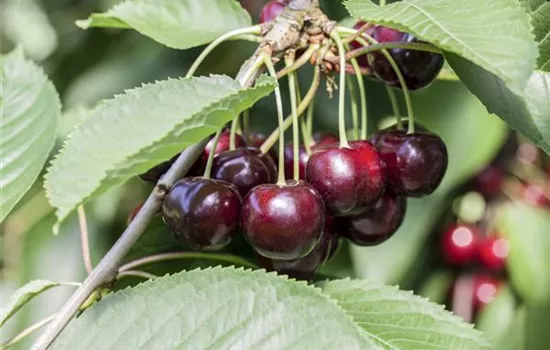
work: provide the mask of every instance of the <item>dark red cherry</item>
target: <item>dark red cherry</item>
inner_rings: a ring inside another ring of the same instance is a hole
[[[402,194],[413,197],[420,197],[431,194],[440,184],[445,174],[448,163],[448,156],[445,144],[439,136],[428,132],[416,132],[408,135],[405,131],[390,131],[379,135],[376,145],[380,155],[386,165],[388,180],[388,189],[398,194]]]
[[[294,156],[293,143],[291,142],[286,145],[284,151],[285,159],[285,174],[286,178],[294,178]],[[300,144],[299,149],[299,178],[303,180],[305,177],[305,169],[309,156],[306,151],[304,146]]]
[[[260,148],[267,138],[263,133],[257,132],[251,132],[249,136],[249,146],[252,147],[256,148]]]
[[[359,65],[364,68],[368,68],[370,67],[367,56],[366,54],[356,58]],[[351,48],[355,50],[356,49],[362,48],[363,46],[362,44],[355,40],[350,43]],[[362,21],[358,21],[354,26],[353,28],[357,30],[361,29],[368,22]],[[371,36],[372,36],[375,27],[373,26],[372,26],[365,31],[365,33]]]
[[[394,194],[390,192],[386,192],[376,203],[375,205],[367,209],[367,211],[357,216],[353,216],[341,219],[346,221],[344,234],[352,243],[362,246],[368,246],[377,245],[389,239],[397,230],[401,225],[404,219],[406,210],[406,197]]]
[[[490,275],[486,274],[476,274],[473,278],[473,288],[474,286],[473,297],[474,311],[479,311],[484,307],[492,302],[495,298],[502,284],[502,281]]]
[[[424,51],[402,49],[391,49],[389,51],[400,70],[404,78],[409,90],[416,90],[422,88],[434,81],[443,66],[444,60],[443,55]],[[401,87],[398,79],[391,65],[381,52],[377,51],[368,55],[370,66],[376,76],[390,86]],[[396,42],[409,43],[422,42],[410,34],[401,32],[394,29],[381,26],[376,26],[372,34],[373,38],[381,43]]]
[[[350,148],[341,148],[336,145],[328,145],[319,147],[314,150],[306,166],[306,180],[321,194],[330,213],[336,215],[356,215],[365,211],[367,207],[375,203],[383,192],[385,184],[385,176],[384,165],[378,153],[368,141],[355,141],[350,143]]]
[[[180,154],[179,153],[175,155],[170,159],[155,166],[144,173],[139,175],[141,179],[152,184],[156,184],[161,177],[167,172],[175,161],[176,161]],[[185,176],[199,176],[203,174],[205,163],[203,157],[199,157]]]
[[[493,166],[489,166],[483,170],[475,176],[474,181],[473,179],[475,189],[487,198],[496,197],[502,193],[502,187],[504,182],[505,176],[505,172],[501,169],[497,167]]]
[[[271,0],[266,3],[261,11],[260,16],[260,23],[263,23],[272,21],[278,16],[282,13],[285,8],[290,2],[290,0]]]
[[[241,215],[241,226],[245,237],[254,250],[259,254],[270,259],[283,260],[291,260],[301,258],[310,253],[317,244],[322,236],[325,220],[325,209],[322,199],[317,191],[310,185],[302,181],[289,180],[285,186],[270,184],[260,185],[252,189],[245,199]]]
[[[261,184],[272,183],[276,181],[276,173],[273,162],[268,155],[262,155],[259,149],[253,148],[243,148],[234,150],[222,152],[214,158],[211,175],[213,179],[223,180],[232,183],[238,188],[239,192],[243,197],[254,187]]]
[[[522,197],[525,202],[533,206],[541,208],[545,208],[550,207],[550,197],[548,196],[549,190],[537,184],[530,183],[532,184],[527,184],[523,186],[522,191]]]
[[[327,132],[315,132],[312,137],[314,142],[315,143],[311,146],[314,147],[318,147],[320,146],[334,144],[339,142],[339,138],[335,135],[331,133]]]
[[[230,131],[223,131],[220,136],[215,152],[215,156],[216,155],[222,152],[230,150],[230,142],[231,136]],[[212,149],[214,142],[213,137],[207,144],[204,149],[203,156],[206,161]],[[244,139],[241,135],[237,134],[235,136],[235,148],[245,147],[246,143]]]
[[[446,262],[453,265],[463,265],[472,262],[476,259],[478,252],[478,245],[480,234],[476,227],[468,225],[459,225],[453,224],[444,232],[441,238],[441,247],[443,256]]]
[[[482,239],[479,243],[479,260],[482,265],[489,269],[496,270],[498,271],[504,269],[508,255],[510,250],[510,246],[508,240],[504,238],[496,236],[493,236]]]
[[[337,249],[338,243],[338,238],[334,233],[332,229],[332,221],[327,217],[322,238],[311,252],[304,257],[292,260],[274,260],[258,255],[258,261],[261,267],[265,268],[268,271],[276,271],[280,274],[284,274],[299,280],[311,280],[313,277],[317,268],[329,259],[331,254]]]
[[[181,243],[195,250],[219,250],[228,244],[235,234],[238,226],[241,207],[241,198],[236,187],[228,182],[198,177],[189,177],[176,182],[165,198],[162,209],[164,220],[175,238]]]

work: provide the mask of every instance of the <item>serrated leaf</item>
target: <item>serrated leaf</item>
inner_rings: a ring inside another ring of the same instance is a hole
[[[22,307],[33,298],[43,292],[49,289],[61,285],[55,282],[44,280],[35,280],[30,282],[29,282],[22,287],[17,290],[7,301],[2,307],[0,313],[0,327]]]
[[[383,349],[378,341],[369,341],[358,327],[331,301],[313,287],[260,271],[247,271],[231,268],[215,268],[203,270],[196,270],[160,278],[114,294],[89,309],[80,317],[72,322],[60,336],[51,348],[56,350],[67,349],[158,349],[322,349]]]
[[[72,132],[62,151],[53,162],[46,177],[45,185],[50,202],[55,208],[60,222],[79,205],[136,175],[169,158],[189,145],[196,143],[214,132],[241,112],[272,91],[275,83],[273,79],[262,79],[252,88],[243,88],[233,79],[223,76],[205,77],[162,81],[136,88],[103,103],[91,112],[87,119]]]
[[[535,39],[538,43],[539,47],[539,56],[537,62],[537,68],[543,71],[550,72],[550,2],[547,0],[520,0],[527,11],[530,15],[533,27],[533,31],[535,35]]]
[[[9,53],[1,56],[2,76],[0,95],[0,108],[2,112],[0,127],[2,134],[0,138],[0,148],[2,152],[0,159],[0,172],[2,176],[0,180],[0,221],[2,221],[31,186],[39,175],[55,142],[61,107],[58,95],[53,85],[48,79],[40,68],[25,58],[21,49],[17,49]]]
[[[549,233],[550,223],[550,214],[545,210],[536,208],[521,202],[514,202],[505,205],[498,210],[497,217],[497,228],[499,232],[508,238],[511,247],[507,262],[510,277],[513,285],[525,300],[529,303],[538,303],[550,300],[550,237]]]
[[[252,25],[250,16],[236,0],[181,0],[177,1],[171,0],[128,0],[121,3],[104,13],[92,14],[88,19],[77,21],[77,25],[85,30],[91,27],[107,27],[127,29],[132,28],[166,46],[178,49],[185,49],[205,44],[230,31]]]
[[[381,7],[367,0],[347,0],[346,5],[351,15],[370,22],[381,24],[411,33],[420,38],[436,45],[445,52],[457,54],[501,79],[514,93],[521,93],[532,71],[537,53],[536,47],[532,36],[528,17],[517,0],[461,0],[406,0]]]
[[[366,280],[341,280],[325,282],[322,287],[325,294],[336,300],[339,306],[371,337],[379,340],[387,349],[448,349],[459,350],[492,349],[491,345],[482,337],[481,333],[458,317],[443,309],[443,306],[432,303],[409,292],[401,291],[394,287],[386,286]]]

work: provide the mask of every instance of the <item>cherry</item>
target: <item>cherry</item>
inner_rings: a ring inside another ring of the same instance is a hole
[[[497,167],[493,166],[489,166],[483,170],[475,176],[474,181],[474,185],[475,189],[487,198],[491,198],[500,195],[502,191],[502,187],[504,182],[505,176],[505,172],[501,169]]]
[[[251,132],[248,138],[249,142],[249,146],[257,148],[260,148],[267,138],[265,134],[258,132]]]
[[[219,154],[230,149],[230,142],[231,136],[230,131],[225,131],[221,133],[221,134],[216,147],[215,151],[215,155]],[[214,139],[212,138],[205,147],[203,154],[204,160],[206,161],[211,151],[214,144]],[[245,147],[246,143],[244,139],[241,135],[235,134],[235,148]]]
[[[260,16],[260,23],[263,23],[272,21],[283,12],[285,8],[290,2],[290,0],[271,0],[266,3],[261,11]]]
[[[174,184],[164,200],[162,210],[164,220],[175,238],[181,243],[195,250],[218,250],[229,244],[236,232],[238,225],[242,199],[238,192],[237,188],[228,182],[198,177],[186,177]]]
[[[286,145],[284,151],[285,159],[285,174],[286,178],[293,178],[294,174],[294,156],[293,143],[291,142]],[[300,144],[299,149],[299,179],[305,179],[305,168],[309,158],[309,156],[306,151],[304,146]]]
[[[370,246],[379,244],[387,240],[395,233],[402,223],[404,219],[406,210],[406,197],[394,194],[390,192],[386,192],[376,203],[365,212],[359,215],[340,219],[346,221],[342,224],[345,227],[344,236],[354,243],[361,246]]]
[[[440,184],[445,174],[448,163],[448,156],[445,144],[440,137],[432,133],[419,131],[408,135],[405,131],[396,130],[380,133],[376,144],[381,157],[386,164],[388,177],[388,188],[395,193],[415,197],[420,197],[431,194]]]
[[[474,311],[480,311],[483,307],[491,303],[495,298],[503,282],[492,276],[485,274],[476,274],[473,278],[474,289],[473,296]]]
[[[284,186],[273,184],[260,185],[252,189],[245,199],[241,214],[241,226],[245,237],[254,250],[259,254],[270,259],[281,260],[292,260],[304,257],[312,251],[319,241],[322,235],[325,221],[325,209],[321,196],[313,187],[303,181],[288,180]]]
[[[284,274],[299,280],[310,280],[312,279],[317,268],[322,264],[327,261],[337,248],[338,244],[338,237],[334,232],[332,226],[332,220],[327,217],[323,234],[321,239],[312,251],[304,257],[292,260],[274,260],[258,255],[258,261],[261,267],[265,268],[268,271],[276,271],[280,274]]]
[[[443,234],[441,240],[441,244],[443,256],[447,263],[454,265],[463,265],[472,262],[476,258],[478,250],[478,245],[480,234],[475,227],[468,225],[460,225],[456,224],[450,226]]]
[[[363,55],[356,58],[357,62],[361,67],[365,68],[369,68],[370,66],[368,60],[367,55]],[[363,47],[363,45],[357,41],[355,40],[350,43],[351,48],[354,49],[358,49]],[[362,21],[358,21],[354,26],[353,28],[357,30],[361,29],[364,25],[368,23],[369,22]],[[372,36],[375,27],[374,26],[369,28],[364,32],[367,34],[371,36]]]
[[[234,150],[222,152],[215,157],[213,162],[211,175],[213,179],[223,180],[232,183],[238,188],[239,192],[243,197],[255,186],[262,184],[275,182],[276,178],[276,170],[274,162],[269,155],[262,155],[259,149],[253,148],[242,148]]]
[[[327,132],[317,132],[312,135],[313,142],[315,143],[311,146],[314,147],[318,147],[320,146],[333,144],[339,142],[339,138],[335,135],[331,133]]]
[[[422,88],[434,81],[443,66],[444,60],[443,55],[424,51],[401,49],[397,48],[389,50],[390,55],[393,57],[403,76],[408,89],[415,90]],[[390,86],[400,87],[399,81],[392,67],[381,51],[377,51],[368,55],[370,66],[376,76]],[[380,43],[396,42],[409,43],[422,42],[410,34],[382,26],[378,26],[373,29],[372,37]]]
[[[377,151],[368,141],[355,141],[350,143],[350,148],[341,148],[334,144],[322,146],[314,150],[306,166],[306,179],[313,187],[317,189],[323,198],[329,212],[335,215],[356,215],[366,210],[367,207],[375,203],[382,194],[385,183],[385,176],[384,165]]]
[[[547,195],[544,188],[536,184],[527,184],[523,186],[522,191],[522,197],[525,202],[533,206],[541,208],[545,208],[550,207],[550,199]]]
[[[502,270],[505,266],[507,257],[509,253],[510,247],[508,240],[501,237],[493,236],[485,238],[479,242],[479,259],[483,266],[490,269],[495,270]]]

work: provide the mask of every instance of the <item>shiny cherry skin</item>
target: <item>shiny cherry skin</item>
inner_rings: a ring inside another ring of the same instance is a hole
[[[268,137],[264,134],[259,132],[251,132],[248,138],[248,146],[256,148],[260,148],[267,138]]]
[[[339,137],[329,132],[314,132],[312,136],[314,143],[311,147],[318,147],[320,146],[334,144],[339,142]]]
[[[370,66],[368,60],[367,55],[363,55],[356,58],[359,65],[364,68],[369,68]],[[356,49],[362,48],[364,46],[356,40],[350,43],[351,48],[355,50]],[[358,21],[354,26],[353,28],[357,30],[361,29],[368,22],[362,21]],[[375,27],[373,26],[364,31],[366,32],[365,33],[371,36],[372,36]]]
[[[242,148],[234,150],[222,152],[215,157],[213,162],[211,176],[214,179],[230,182],[236,186],[243,197],[254,187],[261,184],[272,183],[276,181],[276,173],[273,162],[268,155],[262,155],[259,149],[253,148]]]
[[[412,197],[421,197],[433,193],[439,186],[446,172],[448,164],[448,157],[446,145],[440,137],[428,132],[416,132],[408,135],[405,131],[390,131],[379,135],[376,145],[380,155],[386,165],[388,180],[388,188],[398,194],[403,194]]]
[[[350,148],[341,148],[337,144],[322,146],[314,150],[306,166],[306,181],[319,191],[324,200],[328,210],[332,215],[343,216],[356,215],[365,211],[367,207],[375,203],[382,194],[385,184],[385,171],[383,162],[375,148],[368,141],[354,141],[350,143]]]
[[[389,239],[397,230],[401,225],[405,217],[407,200],[405,196],[395,194],[391,192],[386,192],[376,203],[365,212],[357,216],[353,216],[341,219],[347,221],[342,224],[345,228],[344,235],[353,243],[360,246],[372,246],[377,245]]]
[[[550,207],[550,199],[547,195],[544,188],[537,184],[530,183],[523,186],[521,192],[522,197],[525,202],[533,206],[540,208],[546,208]]]
[[[290,0],[271,0],[266,3],[261,11],[260,16],[260,23],[263,23],[272,21],[283,12],[285,8],[290,2]]]
[[[390,49],[389,51],[399,68],[403,76],[408,89],[415,90],[425,87],[433,82],[443,67],[444,60],[443,55],[424,51],[401,49]],[[376,76],[390,86],[400,87],[399,81],[391,65],[381,52],[377,51],[368,55],[368,62],[373,71]],[[422,42],[410,34],[401,32],[394,29],[378,26],[373,29],[372,37],[380,43],[396,42],[407,43]]]
[[[510,245],[507,239],[502,237],[494,236],[486,237],[481,240],[478,245],[478,258],[480,263],[485,267],[492,270],[498,271],[503,270],[506,264],[506,260],[508,256],[510,249]]]
[[[323,234],[321,239],[312,251],[304,257],[292,260],[275,260],[266,258],[258,254],[258,259],[259,265],[269,271],[275,271],[281,274],[287,275],[298,280],[311,280],[313,277],[317,268],[328,260],[333,252],[336,251],[338,244],[338,238],[332,229],[332,221],[327,217]]]
[[[504,182],[505,176],[505,172],[501,169],[497,167],[493,166],[488,166],[475,176],[473,181],[475,189],[485,197],[490,198],[496,197],[502,193],[502,187]]]
[[[480,233],[476,227],[469,225],[463,225],[453,224],[444,232],[441,238],[441,247],[444,260],[449,264],[457,266],[464,265],[472,262],[477,258],[480,237]]]
[[[164,200],[162,210],[163,218],[176,240],[194,250],[205,251],[219,250],[228,244],[234,236],[238,226],[242,201],[237,188],[228,182],[198,177],[187,177],[175,183]]]
[[[473,280],[473,303],[474,311],[478,311],[493,301],[498,293],[499,290],[502,285],[502,281],[497,278],[487,274],[480,274],[482,273],[474,275]]]
[[[277,260],[292,260],[304,257],[314,249],[323,234],[325,219],[325,208],[321,196],[313,187],[302,181],[288,180],[284,186],[273,184],[260,185],[252,189],[244,200],[241,216],[241,226],[245,237],[254,250],[259,254],[267,258]]]
[[[215,155],[216,155],[229,150],[230,148],[230,140],[231,138],[230,131],[223,131],[220,136],[217,146],[215,150]],[[203,156],[206,162],[209,155],[212,150],[214,143],[213,137],[207,144],[204,149]],[[246,143],[244,139],[241,135],[237,134],[235,136],[235,149],[245,147]]]
[[[285,159],[285,174],[286,178],[294,178],[294,154],[293,143],[291,142],[286,145],[284,151]],[[304,146],[300,144],[299,149],[299,178],[303,180],[305,179],[305,168],[309,158],[309,156],[306,151]]]

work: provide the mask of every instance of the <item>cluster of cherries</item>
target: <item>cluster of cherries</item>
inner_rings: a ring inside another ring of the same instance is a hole
[[[505,149],[502,157],[476,175],[469,186],[479,198],[483,198],[486,210],[475,223],[470,220],[461,220],[448,226],[440,237],[441,251],[444,259],[447,264],[456,268],[461,272],[451,291],[453,293],[459,288],[460,280],[465,277],[471,279],[471,283],[465,288],[472,288],[468,291],[472,296],[472,309],[474,313],[479,311],[483,307],[493,301],[505,280],[506,260],[511,248],[508,240],[493,228],[492,221],[494,217],[493,208],[510,198],[520,199],[526,203],[541,209],[550,209],[550,160],[545,161],[539,149],[529,143],[522,143],[518,146],[512,142],[512,147],[516,155],[510,158],[508,154],[509,150]],[[519,177],[510,173],[507,169],[521,169],[520,174],[537,174],[536,178],[528,176],[524,177]],[[473,273],[463,273],[466,271],[473,271]]]

